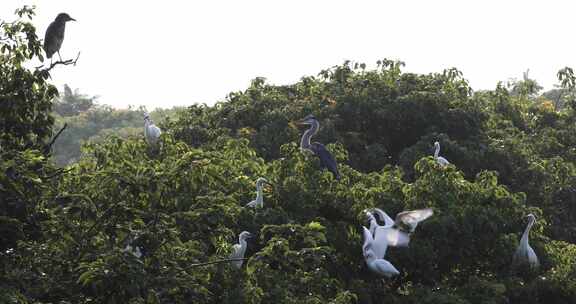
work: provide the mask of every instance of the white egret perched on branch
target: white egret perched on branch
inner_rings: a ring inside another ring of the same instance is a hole
[[[262,190],[264,183],[270,184],[265,178],[261,177],[257,179],[256,184],[256,196],[255,200],[252,201],[247,204],[246,207],[257,208],[263,208],[263,194]]]
[[[536,220],[535,216],[529,213],[527,217],[529,220],[528,224],[521,238],[520,243],[514,255],[513,260],[513,265],[518,266],[523,265],[527,265],[531,268],[536,269],[539,267],[539,261],[537,256],[532,248],[529,244],[529,233],[532,227]]]
[[[374,240],[371,233],[367,228],[363,226],[364,244],[363,242],[362,250],[366,263],[369,269],[379,275],[384,276],[389,278],[399,274],[399,271],[388,261],[384,259],[386,251],[377,253],[374,246],[377,245],[377,241]]]
[[[156,146],[158,143],[162,132],[161,131],[152,121],[148,113],[144,113],[144,119],[145,123],[144,132],[145,138],[147,143],[152,146]]]
[[[247,243],[245,239],[253,237],[253,235],[246,231],[244,231],[240,233],[239,238],[239,243],[234,245],[233,247],[233,251],[230,256],[230,259],[240,259],[244,258],[245,252],[247,247]],[[244,261],[240,260],[238,261],[234,261],[230,262],[237,268],[240,269]]]
[[[327,168],[333,175],[337,180],[340,180],[340,176],[337,165],[336,161],[330,152],[326,148],[323,144],[317,142],[311,143],[311,137],[315,135],[318,132],[320,125],[318,121],[314,116],[310,114],[303,119],[298,124],[310,125],[309,129],[305,131],[302,137],[300,146],[302,151],[309,151],[320,159],[321,168]]]
[[[437,162],[439,164],[442,166],[445,166],[449,164],[449,161],[443,157],[441,156],[439,156],[440,148],[440,144],[437,140],[434,144],[435,147],[434,158]]]
[[[58,53],[61,62],[62,60],[59,51],[63,42],[64,38],[65,30],[65,26],[66,22],[71,21],[77,21],[72,18],[66,13],[60,13],[52,23],[48,27],[46,31],[45,36],[43,47],[47,56],[46,57],[51,59],[54,53]]]

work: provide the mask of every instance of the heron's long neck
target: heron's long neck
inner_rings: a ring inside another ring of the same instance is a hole
[[[529,233],[535,221],[534,219],[530,219],[530,221],[527,226],[522,236],[521,241],[520,240],[521,245],[528,245]]]
[[[317,132],[319,128],[319,122],[315,121],[311,124],[311,125],[310,129],[306,130],[303,135],[301,141],[301,149],[310,149],[311,143],[311,137],[315,135]]]
[[[440,147],[438,144],[435,148],[434,158],[438,158],[440,149]]]

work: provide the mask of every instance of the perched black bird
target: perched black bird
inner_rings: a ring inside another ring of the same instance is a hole
[[[77,21],[72,18],[66,13],[60,13],[56,18],[49,26],[46,31],[45,35],[44,44],[44,49],[48,58],[52,57],[54,53],[58,53],[60,60],[62,60],[59,53],[62,43],[64,39],[65,27],[66,22],[71,21]]]
[[[319,128],[319,123],[317,119],[312,115],[307,115],[299,124],[311,125],[310,129],[306,130],[303,135],[301,139],[301,150],[306,152],[306,150],[311,152],[320,159],[321,169],[327,168],[333,175],[336,180],[340,180],[341,176],[338,170],[337,164],[335,159],[325,147],[323,144],[317,142],[311,143],[311,137],[316,134]]]

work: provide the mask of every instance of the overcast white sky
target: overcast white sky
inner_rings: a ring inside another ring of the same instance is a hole
[[[245,89],[253,77],[264,76],[273,84],[288,84],[296,82],[304,75],[315,75],[321,70],[341,63],[346,59],[366,63],[371,67],[381,58],[399,59],[406,62],[405,71],[422,73],[439,72],[445,68],[458,67],[475,90],[494,88],[498,81],[521,77],[523,72],[530,68],[530,75],[546,88],[551,88],[556,82],[556,71],[565,66],[576,67],[576,45],[575,32],[576,2],[555,0],[531,1],[498,0],[466,1],[461,0],[343,1],[296,0],[284,1],[265,0],[259,1],[220,0],[200,1],[130,1],[104,0],[94,1],[60,0],[42,1],[0,0],[0,19],[13,19],[13,10],[25,4],[36,4],[37,15],[34,21],[41,38],[49,24],[59,12],[66,12],[79,22],[68,23],[61,55],[72,59],[78,51],[82,52],[76,67],[58,66],[52,76],[57,85],[68,84],[86,94],[100,96],[99,102],[119,107],[130,105],[146,105],[149,109],[202,102],[210,104],[223,99],[229,92]]]

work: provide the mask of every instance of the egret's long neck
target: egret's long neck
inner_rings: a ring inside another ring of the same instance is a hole
[[[521,241],[520,240],[521,245],[528,245],[529,233],[535,221],[533,218],[531,218],[522,236]]]
[[[239,239],[239,243],[241,246],[241,250],[244,251],[246,249],[247,245],[247,243],[244,237],[240,236]]]
[[[317,132],[319,128],[319,122],[317,121],[313,121],[310,128],[304,132],[304,133],[301,139],[301,149],[310,149],[311,143],[311,137],[315,135]]]
[[[375,218],[371,213],[367,213],[370,227],[369,228],[370,232],[374,235],[376,229],[378,225],[378,224]]]
[[[434,154],[434,158],[438,158],[440,149],[440,145],[436,145]]]
[[[259,202],[263,201],[263,194],[262,190],[263,186],[261,183],[257,183],[256,187],[257,189],[256,194],[257,192],[256,201]]]

